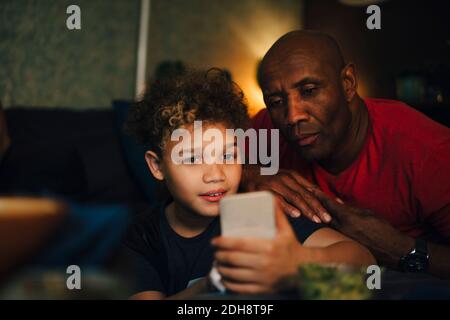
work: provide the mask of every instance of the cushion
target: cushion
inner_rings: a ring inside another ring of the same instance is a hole
[[[146,147],[138,143],[129,135],[125,132],[124,127],[132,101],[122,100],[115,100],[113,103],[113,107],[116,119],[116,125],[120,140],[129,170],[134,180],[146,197],[146,198],[151,204],[155,204],[157,200],[158,184],[157,180],[152,175],[149,170],[146,162],[144,156],[147,149]]]

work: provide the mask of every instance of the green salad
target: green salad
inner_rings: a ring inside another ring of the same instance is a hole
[[[313,264],[305,265],[299,267],[298,278],[298,288],[301,299],[322,300],[363,300],[371,298],[371,291],[367,288],[366,281],[367,274],[365,268],[353,268],[345,266],[322,266]]]

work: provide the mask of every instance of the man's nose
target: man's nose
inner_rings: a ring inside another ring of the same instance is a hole
[[[299,122],[299,121],[303,121],[308,120],[309,116],[309,115],[306,110],[305,105],[301,98],[298,94],[293,94],[288,97],[286,112],[286,113],[285,117],[288,125],[292,126]]]
[[[207,164],[205,165],[205,169],[203,177],[204,182],[207,183],[217,182],[221,182],[225,180],[225,175],[223,169],[223,164],[215,163],[211,164]]]

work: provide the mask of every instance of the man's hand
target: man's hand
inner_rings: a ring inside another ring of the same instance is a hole
[[[351,219],[356,216],[362,217],[373,216],[373,213],[367,209],[363,209],[351,206],[344,203],[341,199],[337,198],[334,199],[319,189],[314,189],[313,192],[315,198],[325,207],[327,211],[331,216],[332,220],[328,221],[335,229],[342,230],[347,225],[352,223]]]
[[[342,201],[332,199],[321,191],[315,193],[315,195],[328,210],[333,217],[331,224],[334,228],[338,230],[369,248],[379,262],[393,269],[398,269],[400,258],[411,251],[415,244],[415,240],[411,237],[399,231],[393,226],[382,218],[375,215],[370,210],[358,208],[343,204]],[[429,273],[444,278],[450,279],[450,247],[428,242],[428,249],[430,257]],[[449,210],[445,208],[442,210]]]
[[[213,239],[212,243],[217,249],[215,256],[217,263],[217,268],[222,277],[222,281],[226,288],[234,292],[251,294],[272,292],[277,291],[282,282],[288,276],[296,273],[299,262],[297,257],[308,256],[308,249],[303,247],[297,240],[291,226],[286,217],[279,209],[276,213],[277,234],[275,239],[235,238],[230,238],[220,237]],[[303,254],[298,251],[305,251]]]
[[[370,210],[362,209],[345,204],[339,199],[335,200],[319,190],[315,191],[315,195],[328,210],[332,216],[332,220],[330,224],[333,228],[354,239],[369,248],[379,262],[391,268],[396,269],[401,256],[409,252],[414,247],[414,240],[406,235],[396,230],[393,226],[383,219],[373,214]]]
[[[282,210],[287,214],[293,217],[297,217],[302,214],[311,220],[317,223],[330,221],[331,217],[325,208],[317,199],[313,193],[321,190],[318,187],[308,181],[299,174],[294,171],[288,170],[280,170],[275,176],[266,176],[260,175],[257,171],[247,167],[244,176],[246,176],[242,183],[244,191],[252,191],[267,190],[272,192],[278,199]]]

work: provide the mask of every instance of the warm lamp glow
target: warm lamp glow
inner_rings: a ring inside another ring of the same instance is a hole
[[[246,19],[234,19],[230,16],[229,27],[232,32],[233,37],[237,38],[241,50],[245,50],[245,55],[240,54],[233,57],[229,68],[232,72],[234,78],[245,93],[249,106],[249,112],[251,116],[255,115],[258,111],[265,107],[262,94],[256,79],[257,65],[268,50],[279,37],[288,32],[300,28],[300,7],[298,12],[293,11],[288,14],[285,12],[278,12],[272,7],[262,5],[255,8]]]
[[[246,46],[248,50],[255,59],[261,59],[267,51],[277,39],[287,32],[300,28],[300,8],[298,13],[293,11],[288,15],[284,12],[276,12],[273,7],[268,7],[261,4],[251,12],[251,15],[244,20],[230,17],[229,26],[234,36],[238,38],[242,44]]]
[[[249,112],[250,116],[251,116],[255,115],[258,111],[265,107],[265,106],[262,93],[255,79],[254,81],[249,81],[249,83],[244,87],[246,87],[245,92],[248,102],[249,106]]]
[[[364,78],[360,77],[358,79],[358,86],[357,91],[359,96],[363,98],[367,98],[371,97],[370,93],[368,89],[368,84],[366,80]]]

